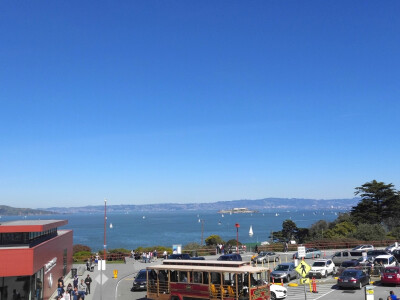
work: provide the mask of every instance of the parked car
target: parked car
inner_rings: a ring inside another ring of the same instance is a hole
[[[326,277],[330,274],[334,274],[335,265],[332,261],[331,259],[320,259],[315,261],[312,265],[308,275],[310,278],[313,277]]]
[[[342,263],[340,267],[336,267],[335,270],[335,274],[336,276],[340,276],[343,272],[345,270],[350,268],[355,269],[363,269],[365,265],[363,264],[358,260],[350,260],[342,262]]]
[[[400,284],[400,267],[394,266],[396,267],[391,267],[393,266],[389,267],[386,267],[383,272],[381,276],[381,284],[383,285],[392,284],[396,285]]]
[[[371,251],[367,251],[367,256],[371,261],[371,259],[374,260],[377,256],[382,255],[387,255],[391,253],[389,253],[385,250],[369,250]]]
[[[299,275],[295,269],[295,267],[294,263],[282,263],[278,265],[277,265],[274,270],[270,273],[270,280],[271,282],[275,281],[280,282],[281,280],[284,282],[288,282],[292,279],[296,279],[299,278]]]
[[[398,264],[397,260],[396,259],[393,255],[378,255],[374,260],[374,265],[377,266],[389,267],[390,266],[397,266]]]
[[[352,249],[352,251],[356,251],[365,252],[370,250],[374,250],[374,246],[372,245],[360,245],[356,246],[356,247]]]
[[[142,269],[137,273],[137,274],[134,279],[133,284],[132,291],[145,290],[146,290],[147,286],[147,281],[146,270],[150,275],[150,270]]]
[[[390,253],[391,252],[395,250],[400,250],[400,244],[398,243],[397,242],[397,246],[396,248],[396,243],[394,243],[385,248],[386,251]]]
[[[395,249],[397,250],[393,250],[391,253],[399,262],[400,260],[400,249]]]
[[[280,299],[285,299],[287,295],[287,288],[285,287],[284,286],[271,284],[270,286],[271,300]]]
[[[345,269],[339,278],[338,277],[337,286],[340,288],[356,288],[360,289],[365,285],[369,284],[369,275],[367,275],[364,271],[355,269],[346,269],[346,271]]]
[[[222,255],[216,260],[223,261],[242,261],[242,258],[240,254],[224,254],[226,255]]]
[[[252,261],[259,263],[263,263],[277,261],[275,262],[279,261],[279,255],[274,252],[260,252],[259,255]]]
[[[167,259],[175,259],[186,260],[190,260],[191,258],[191,256],[189,254],[185,253],[181,254],[173,254],[169,255]]]
[[[362,252],[358,251],[348,251],[344,250],[346,251],[339,251],[335,253],[332,257],[332,260],[335,265],[339,266],[345,261],[353,259],[357,259],[361,257],[362,256]]]
[[[306,251],[305,258],[317,258],[321,257],[321,251],[315,248],[306,248]],[[295,252],[293,256],[294,259],[298,259],[298,252]]]

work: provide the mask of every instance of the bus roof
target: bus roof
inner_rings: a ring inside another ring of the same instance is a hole
[[[145,269],[164,270],[180,270],[184,271],[211,272],[216,272],[239,273],[247,273],[245,272],[254,273],[265,272],[269,269],[265,267],[254,267],[249,265],[245,265],[237,267],[222,266],[214,265],[215,266],[199,265],[169,264],[164,264],[162,265],[157,265],[149,266]]]
[[[181,265],[202,266],[208,266],[229,267],[234,268],[251,265],[250,264],[250,262],[240,261],[228,261],[208,260],[177,260],[169,259],[163,261],[163,265]]]

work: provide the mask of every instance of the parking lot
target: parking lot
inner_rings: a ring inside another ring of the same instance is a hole
[[[108,271],[106,271],[110,279],[112,276],[112,269],[115,268],[119,270],[119,275],[117,279],[111,279],[107,281],[103,287],[102,291],[103,295],[103,299],[115,299],[122,300],[141,299],[146,297],[146,291],[131,291],[134,277],[140,269],[146,268],[148,265],[160,263],[161,261],[149,263],[144,263],[137,261],[131,261],[126,264],[118,265],[108,265]],[[365,299],[365,293],[364,288],[361,290],[339,290],[336,285],[336,278],[329,276],[326,278],[317,279],[317,293],[312,293],[308,284],[304,287],[303,285],[293,286],[288,286],[288,282],[283,284],[288,290],[287,299],[293,300],[300,299],[314,299],[331,300],[342,299],[346,300]],[[396,287],[387,287],[383,286],[377,281],[374,287],[374,299],[377,300],[381,297],[386,300],[390,290],[394,290],[395,294],[400,294],[400,288]],[[280,253],[280,262],[292,262],[293,251],[292,253]],[[100,299],[100,294],[99,285],[97,285],[94,297],[94,299]],[[243,260],[249,261],[253,253],[242,254]],[[322,255],[326,257],[331,257],[335,251],[328,251]],[[311,265],[313,261],[312,259],[306,259],[306,262]],[[219,256],[210,256],[205,259],[215,259]],[[292,284],[298,282],[298,280],[291,280]],[[273,269],[274,265],[272,262],[269,267]]]

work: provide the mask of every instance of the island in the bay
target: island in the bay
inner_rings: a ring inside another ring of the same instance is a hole
[[[225,214],[225,213],[228,214],[228,213],[231,214],[248,213],[257,213],[260,211],[256,210],[250,210],[247,208],[232,208],[234,209],[224,210],[219,210],[218,213]]]

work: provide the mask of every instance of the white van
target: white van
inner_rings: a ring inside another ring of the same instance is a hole
[[[398,263],[396,259],[393,255],[380,255],[376,257],[374,261],[374,265],[377,266],[389,267],[390,266],[397,266]]]

